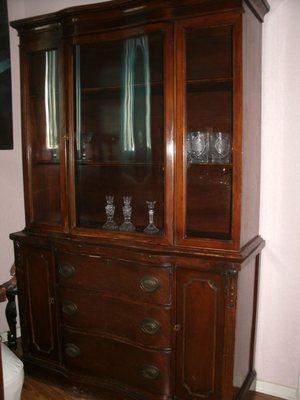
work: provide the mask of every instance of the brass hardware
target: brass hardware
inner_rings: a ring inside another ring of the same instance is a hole
[[[78,309],[77,306],[73,302],[66,300],[63,302],[62,309],[63,313],[69,316],[75,315]]]
[[[177,332],[181,330],[181,325],[179,324],[175,324],[174,327],[174,331]]]
[[[66,355],[72,358],[75,358],[81,355],[79,354],[81,353],[79,347],[74,344],[70,343],[69,342],[66,346],[65,351]]]
[[[54,299],[55,298],[51,297],[49,299],[49,304],[54,304]]]
[[[70,278],[74,276],[75,274],[75,267],[68,263],[65,263],[59,266],[59,274],[64,277],[66,278]]]
[[[160,287],[160,283],[158,279],[154,277],[153,277],[146,276],[142,278],[140,282],[140,288],[146,292],[151,293],[155,292]]]
[[[142,367],[141,372],[142,376],[146,379],[150,380],[154,380],[157,379],[160,375],[160,370],[156,367],[152,365],[146,365]]]
[[[141,330],[145,333],[150,335],[154,335],[159,331],[161,327],[158,321],[154,319],[149,318],[142,321],[141,326]]]

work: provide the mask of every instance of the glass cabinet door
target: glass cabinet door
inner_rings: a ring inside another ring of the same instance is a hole
[[[179,166],[183,184],[182,225],[181,238],[194,239],[216,239],[227,240],[231,238],[232,181],[233,114],[233,31],[231,25],[221,26],[202,26],[197,22],[178,28],[179,42],[183,49],[185,57],[178,62],[179,66],[179,82],[183,93],[179,100],[179,106],[183,111],[182,125],[177,128],[181,136],[181,146]]]
[[[30,223],[52,225],[61,225],[62,221],[61,211],[60,144],[60,119],[59,88],[59,76],[58,49],[32,52],[27,54],[27,62],[28,86],[26,100],[26,124],[27,140],[30,144],[30,152],[28,169],[29,173],[29,207]]]
[[[142,34],[135,32],[122,37],[116,33],[108,35],[94,43],[77,44],[74,49],[74,75],[76,150],[75,186],[76,204],[76,228],[107,231],[134,232],[160,236],[164,233],[165,185],[165,162],[164,63],[164,51],[165,35],[163,31],[143,30]]]

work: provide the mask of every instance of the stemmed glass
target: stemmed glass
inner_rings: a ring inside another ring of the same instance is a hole
[[[230,136],[228,133],[222,132],[215,132],[211,137],[210,149],[211,157],[211,161],[214,163],[229,163],[230,161],[231,149],[231,143]]]
[[[130,232],[131,231],[135,231],[136,228],[135,227],[131,221],[132,210],[131,201],[132,197],[130,196],[124,196],[123,199],[124,205],[122,210],[123,210],[124,221],[122,225],[119,228],[119,230],[124,231]]]
[[[144,233],[149,234],[155,234],[159,233],[159,229],[155,226],[154,221],[154,210],[156,202],[157,201],[146,201],[147,207],[148,205],[149,222],[148,226],[144,229]]]
[[[196,132],[189,132],[187,135],[186,141],[187,155],[187,159],[188,163],[208,163],[209,147],[209,132],[204,132],[198,131]]]
[[[106,223],[102,226],[103,229],[110,230],[118,230],[118,224],[113,220],[115,211],[115,207],[113,203],[114,199],[114,196],[106,196],[106,198],[107,204],[105,208],[107,219]]]

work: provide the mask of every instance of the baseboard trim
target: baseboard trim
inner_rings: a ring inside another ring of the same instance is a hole
[[[255,386],[254,391],[278,397],[283,399],[290,400],[297,400],[298,398],[298,392],[297,388],[293,388],[276,384],[268,382],[257,380]]]

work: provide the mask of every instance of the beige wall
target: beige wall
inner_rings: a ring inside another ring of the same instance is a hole
[[[261,212],[261,234],[266,239],[267,247],[263,250],[257,349],[256,363],[259,379],[291,387],[297,387],[300,363],[300,0],[273,0],[271,4],[272,10],[265,20],[263,42],[263,104],[262,143],[262,172],[261,191],[262,195]]]
[[[300,202],[300,36],[300,0],[271,0],[272,12],[267,16],[264,26],[263,53],[263,130],[261,232],[267,242],[267,247],[263,253],[260,296],[256,366],[259,380],[296,389],[299,375],[300,343]],[[6,280],[13,258],[12,245],[8,238],[9,233],[23,228],[24,224],[22,177],[21,168],[20,133],[19,74],[17,39],[16,34],[12,29],[11,41],[13,85],[14,151],[0,151],[0,266],[0,281]],[[70,6],[92,2],[87,0],[8,0],[10,20],[46,13]],[[0,331],[5,329],[3,307],[0,311]],[[295,396],[295,390],[289,390],[286,398]]]

